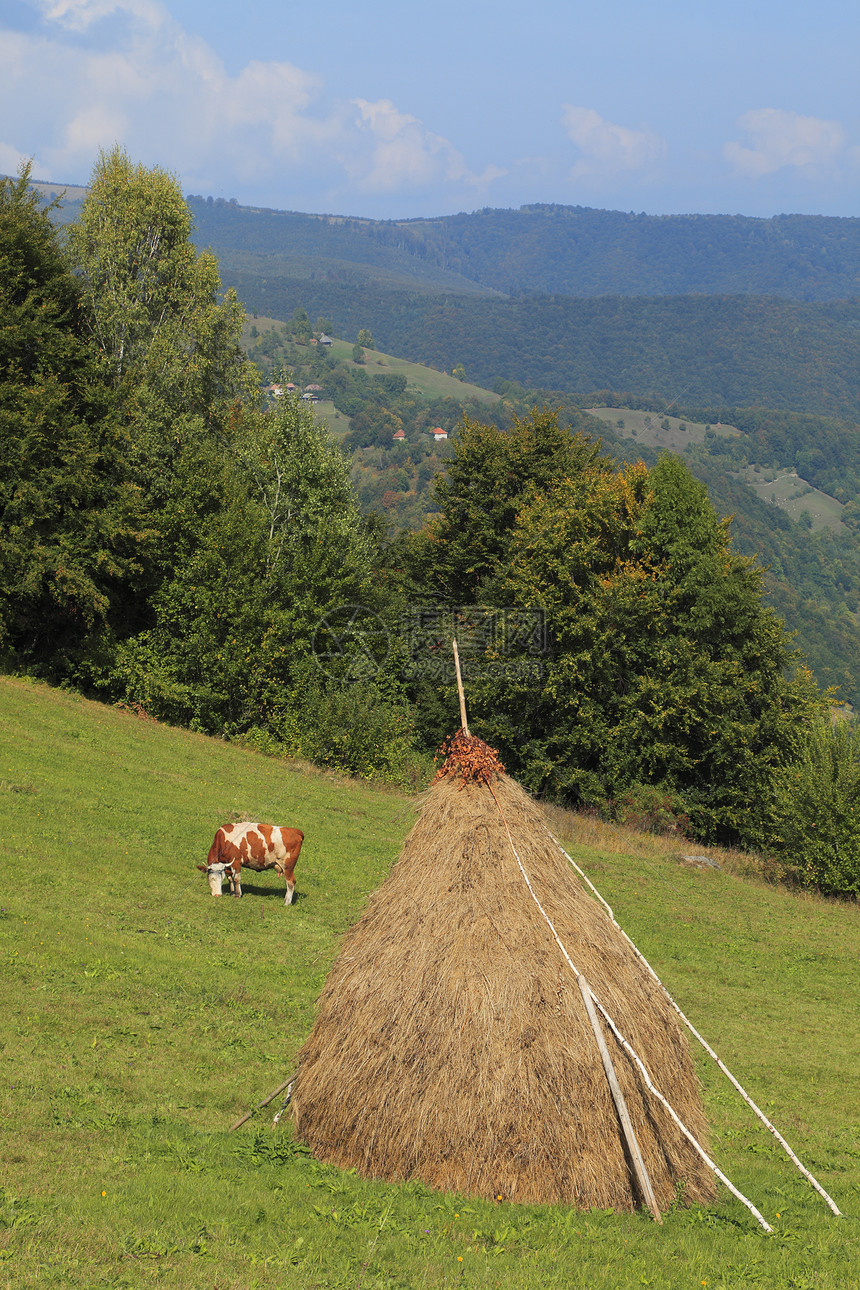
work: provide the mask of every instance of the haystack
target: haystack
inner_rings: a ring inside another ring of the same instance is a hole
[[[605,912],[587,892],[545,828],[533,800],[501,769],[487,745],[463,736],[424,800],[419,817],[393,869],[347,937],[323,988],[313,1029],[299,1056],[290,1109],[298,1133],[318,1158],[372,1177],[396,1181],[416,1179],[436,1189],[511,1201],[631,1210],[642,1199],[580,988],[522,876],[514,850],[569,956],[647,1068],[656,1085],[700,1143],[707,1139],[707,1128],[686,1038],[663,992]],[[631,1059],[601,1022],[658,1206],[665,1210],[677,1196],[706,1203],[715,1195],[712,1175],[661,1105],[647,1091]]]

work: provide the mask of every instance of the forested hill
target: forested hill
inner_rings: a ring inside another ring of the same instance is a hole
[[[244,207],[232,201],[192,196],[187,199],[195,220],[197,246],[211,246],[223,264],[237,256],[259,261],[255,269],[264,276],[266,264],[280,274],[334,282],[365,281],[379,273],[389,285],[472,294],[604,296],[652,296],[698,294],[771,296],[806,301],[831,301],[860,295],[860,218],[791,215],[757,218],[735,215],[650,215],[558,205],[536,205],[513,209],[488,209],[438,218],[389,221]],[[79,208],[84,190],[70,188],[65,217],[73,218]],[[45,195],[55,195],[59,186],[42,184]]]
[[[806,300],[838,299],[860,293],[860,220],[792,215],[764,219],[719,215],[649,215],[555,205],[537,205],[514,210],[488,210],[441,219],[414,221],[399,226],[435,260],[483,285],[514,294],[618,295],[737,294],[773,295]]]
[[[549,390],[622,389],[700,405],[766,406],[853,419],[860,417],[860,219],[796,216],[757,219],[723,216],[648,216],[556,206],[480,212],[431,220],[377,221],[246,208],[229,201],[190,197],[195,244],[216,252],[224,282],[234,287],[249,311],[288,320],[298,307],[327,320],[333,335],[353,341],[364,328],[389,352],[448,371],[463,366],[469,379],[490,387],[500,379]],[[75,219],[81,203],[69,200],[56,218]]]
[[[249,209],[228,202],[192,197],[188,199],[197,223],[197,243],[210,244],[222,257],[229,251],[313,259],[321,270],[323,263],[367,265],[452,289],[496,291],[511,295],[557,294],[578,296],[712,294],[752,294],[804,300],[835,300],[860,295],[860,219],[785,214],[768,219],[720,215],[649,215],[564,206],[532,206],[514,210],[487,210],[434,219],[378,221]]]
[[[516,382],[528,388],[559,391],[622,390],[659,397],[664,405],[761,406],[860,420],[860,300],[816,304],[745,296],[581,299],[559,296],[512,300],[493,300],[352,288],[321,281],[258,277],[223,262],[221,267],[247,307],[269,317],[290,318],[297,305],[332,322],[335,335],[353,340],[361,328],[369,329],[380,349],[449,372],[462,363],[468,379],[491,389],[500,380]]]

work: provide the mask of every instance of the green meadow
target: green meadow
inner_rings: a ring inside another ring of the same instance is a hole
[[[625,438],[632,438],[649,447],[681,453],[691,444],[702,443],[708,428],[704,423],[696,422],[686,418],[629,408],[601,407],[587,408],[589,414],[611,426],[615,434]],[[712,426],[718,434],[729,437],[737,435],[737,427],[729,425]]]
[[[769,1237],[725,1190],[707,1210],[676,1205],[659,1227],[648,1216],[498,1204],[361,1178],[312,1159],[287,1126],[271,1124],[279,1099],[232,1134],[229,1125],[288,1077],[341,936],[386,874],[414,818],[414,802],[402,795],[283,762],[22,680],[0,677],[0,954],[3,966],[0,1099],[3,1174],[0,1186],[0,1288],[165,1286],[185,1290],[437,1287],[588,1288],[849,1290],[860,1282],[860,915],[857,908],[771,887],[744,858],[710,852],[719,869],[683,861],[679,845],[553,812],[553,825],[674,995],[838,1203],[845,1217],[834,1217],[705,1057],[700,1068],[715,1160],[775,1227]],[[274,874],[252,875],[242,900],[213,900],[198,869],[218,824],[240,817],[268,819],[305,830],[294,906],[283,906],[283,884]]]
[[[815,531],[828,528],[840,534],[849,532],[840,517],[844,506],[837,499],[815,488],[793,470],[774,468],[764,468],[757,465],[745,467],[740,475],[744,482],[751,486],[761,499],[776,505],[787,512],[794,521],[800,520],[804,511],[808,515],[811,529]]]

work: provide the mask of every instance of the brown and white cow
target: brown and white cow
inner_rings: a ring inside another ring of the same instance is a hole
[[[196,867],[207,874],[212,896],[221,896],[223,882],[229,879],[233,896],[241,898],[240,872],[243,866],[258,871],[275,868],[284,878],[286,883],[285,904],[292,904],[295,887],[294,871],[304,837],[301,830],[254,822],[241,822],[223,825],[216,833],[205,864]]]

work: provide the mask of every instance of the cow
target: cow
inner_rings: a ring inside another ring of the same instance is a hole
[[[198,870],[207,873],[211,895],[221,897],[223,882],[229,879],[233,896],[241,899],[240,873],[243,866],[258,871],[275,868],[284,878],[286,883],[285,905],[292,904],[295,889],[294,870],[304,838],[301,830],[254,822],[240,822],[223,825],[216,833],[205,865],[197,865]]]

